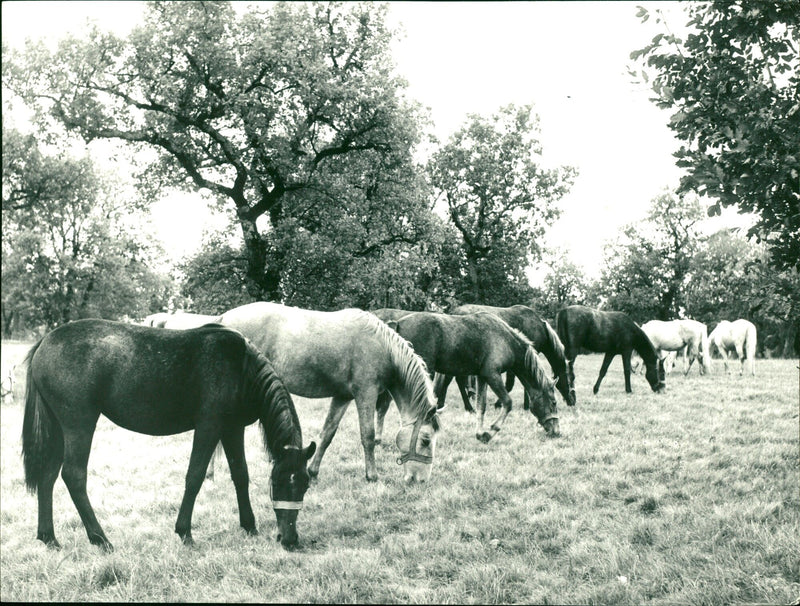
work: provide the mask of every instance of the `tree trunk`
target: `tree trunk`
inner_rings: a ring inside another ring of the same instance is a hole
[[[239,217],[239,223],[243,235],[245,251],[247,256],[247,278],[246,287],[249,295],[255,300],[280,300],[280,295],[279,287],[280,283],[280,270],[274,265],[267,268],[267,243],[258,231],[255,220]]]

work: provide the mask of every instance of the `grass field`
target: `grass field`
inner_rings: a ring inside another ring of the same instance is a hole
[[[52,551],[36,540],[36,498],[24,490],[20,451],[23,381],[21,368],[14,401],[0,410],[0,598],[4,601],[111,601],[469,603],[711,604],[752,603],[791,604],[800,598],[800,423],[800,378],[797,360],[757,360],[755,377],[725,376],[718,362],[713,376],[670,374],[666,394],[653,394],[640,374],[633,378],[633,395],[624,394],[621,360],[615,359],[597,397],[590,394],[602,357],[582,355],[576,363],[578,408],[561,407],[561,438],[548,439],[530,414],[516,408],[494,441],[484,446],[473,437],[473,418],[464,411],[451,388],[430,484],[405,487],[394,446],[378,448],[379,482],[366,483],[355,409],[348,410],[307,496],[298,523],[302,549],[287,553],[275,541],[275,520],[268,498],[268,464],[255,425],[247,430],[252,499],[261,534],[250,538],[239,528],[234,491],[222,461],[217,462],[217,480],[203,484],[193,518],[196,548],[185,548],[173,532],[192,436],[142,437],[100,419],[89,466],[89,494],[100,521],[117,551],[107,556],[90,544],[62,480],[55,485],[55,526],[63,550]],[[294,398],[307,442],[319,435],[328,402]],[[28,346],[3,343],[3,364],[21,356]],[[387,438],[393,437],[399,420],[395,408],[387,416]],[[517,387],[512,395],[518,404],[522,395]]]

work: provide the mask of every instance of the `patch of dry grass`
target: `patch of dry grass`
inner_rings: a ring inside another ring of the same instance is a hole
[[[233,486],[219,461],[216,481],[203,484],[193,518],[197,548],[185,549],[173,531],[191,445],[191,435],[152,437],[133,434],[100,419],[89,466],[89,493],[99,519],[117,550],[108,556],[90,545],[61,479],[55,486],[55,524],[63,551],[49,551],[36,539],[36,499],[24,490],[20,452],[22,384],[16,402],[2,406],[0,477],[0,596],[3,600],[277,602],[465,603],[724,604],[735,602],[789,603],[800,597],[800,505],[798,361],[758,360],[757,377],[669,375],[667,394],[653,394],[641,376],[633,378],[633,395],[625,395],[620,361],[615,359],[597,397],[590,394],[602,357],[581,356],[577,364],[578,409],[561,408],[562,437],[549,440],[530,414],[516,408],[494,441],[485,446],[473,438],[473,418],[463,411],[455,388],[450,393],[431,484],[405,487],[392,445],[377,448],[380,482],[366,483],[356,413],[348,411],[323,462],[319,479],[310,489],[298,522],[302,549],[287,553],[274,541],[275,523],[268,499],[268,464],[255,426],[246,431],[253,503],[261,535],[249,538],[239,527]],[[328,403],[295,398],[307,443],[319,434]],[[399,426],[395,409],[387,416],[387,436]]]

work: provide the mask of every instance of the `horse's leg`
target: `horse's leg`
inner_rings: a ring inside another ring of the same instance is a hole
[[[737,356],[740,362],[740,375],[744,375],[745,365],[744,348],[742,343],[736,343],[735,348]]]
[[[61,474],[84,525],[90,542],[94,545],[100,546],[104,551],[109,552],[113,551],[113,547],[100,526],[89,500],[87,492],[87,469],[92,440],[98,414],[91,423],[79,430],[69,429],[64,431],[64,461]]]
[[[376,481],[378,477],[374,454],[375,438],[375,428],[374,424],[376,401],[378,397],[377,388],[370,387],[365,389],[359,390],[355,397],[359,423],[360,433],[365,459],[365,473],[367,481]]]
[[[593,393],[596,394],[598,393],[601,382],[604,377],[613,358],[615,354],[611,353],[606,353],[603,360],[599,374],[598,378],[593,388]],[[626,390],[630,393],[630,378],[628,373],[626,376]]]
[[[483,424],[486,408],[486,391],[487,385],[484,381],[479,379],[477,387],[477,395],[476,400],[477,404],[476,427],[476,438],[484,443],[489,441],[491,437],[483,428]]]
[[[577,403],[575,384],[574,363],[577,356],[568,358],[567,366],[568,376],[570,386],[570,390],[572,394],[574,403]]]
[[[513,389],[515,382],[515,375],[511,372],[506,372],[505,388],[506,392],[510,394]],[[526,411],[528,409],[527,390],[524,390],[524,400],[523,407]],[[502,400],[499,396],[494,405],[495,408],[499,408],[503,406]]]
[[[240,521],[240,525],[250,536],[258,534],[255,524],[255,519],[249,496],[249,477],[245,454],[244,440],[245,426],[239,427],[229,427],[224,430],[221,439],[222,445],[226,456],[237,497]],[[211,463],[213,465],[213,455]]]
[[[503,383],[502,377],[499,373],[483,378],[493,390],[502,404],[503,409],[499,415],[495,420],[490,427],[490,432],[484,432],[480,441],[486,442],[490,441],[500,430],[502,425],[512,409],[512,400]]]
[[[391,404],[392,399],[391,394],[387,391],[385,391],[378,396],[376,404],[375,436],[374,441],[376,445],[382,443],[382,437],[384,426],[385,417]]]
[[[64,460],[64,443],[63,434],[58,424],[54,423],[54,434],[52,438],[53,444],[46,449],[45,459],[42,465],[42,474],[37,483],[38,516],[37,539],[42,541],[48,548],[58,549],[62,548],[55,536],[53,518],[53,490]]]
[[[469,376],[456,376],[456,382],[458,387],[461,395],[465,410],[470,413],[474,413],[475,409],[472,405],[469,394],[468,389],[470,378]]]
[[[632,393],[630,378],[631,378],[631,351],[621,353],[623,365],[626,393]],[[598,383],[599,386],[599,380]]]
[[[193,443],[188,470],[185,479],[185,488],[175,527],[175,531],[186,545],[190,546],[194,544],[191,534],[191,521],[194,504],[204,479],[207,468],[215,448],[220,439],[219,433],[208,427],[195,427]]]
[[[434,388],[434,394],[437,400],[437,409],[444,407],[446,399],[446,396],[449,385],[454,377],[451,375],[447,375],[437,372],[434,376],[433,386]],[[463,400],[463,393],[462,398]]]
[[[352,400],[333,397],[331,400],[328,413],[324,423],[316,453],[308,467],[308,472],[311,477],[317,477],[319,472],[320,463],[336,431],[348,404]]]

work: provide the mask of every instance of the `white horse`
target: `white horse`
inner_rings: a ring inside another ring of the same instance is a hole
[[[143,320],[142,324],[148,326],[182,330],[199,327],[205,324],[217,322],[220,316],[179,312],[175,313],[162,312],[150,315]]]
[[[756,327],[750,322],[744,319],[739,319],[733,322],[723,320],[718,324],[709,336],[710,343],[714,345],[724,360],[725,371],[729,374],[728,359],[731,352],[735,352],[741,363],[740,374],[744,373],[745,361],[749,362],[751,376],[755,374],[755,357],[757,337]]]
[[[677,319],[668,322],[653,320],[642,325],[642,329],[648,336],[657,352],[660,359],[665,361],[665,371],[668,352],[682,352],[684,365],[684,375],[688,374],[693,362],[697,358],[700,375],[710,372],[710,358],[708,346],[709,339],[707,329],[703,323],[689,319]]]

